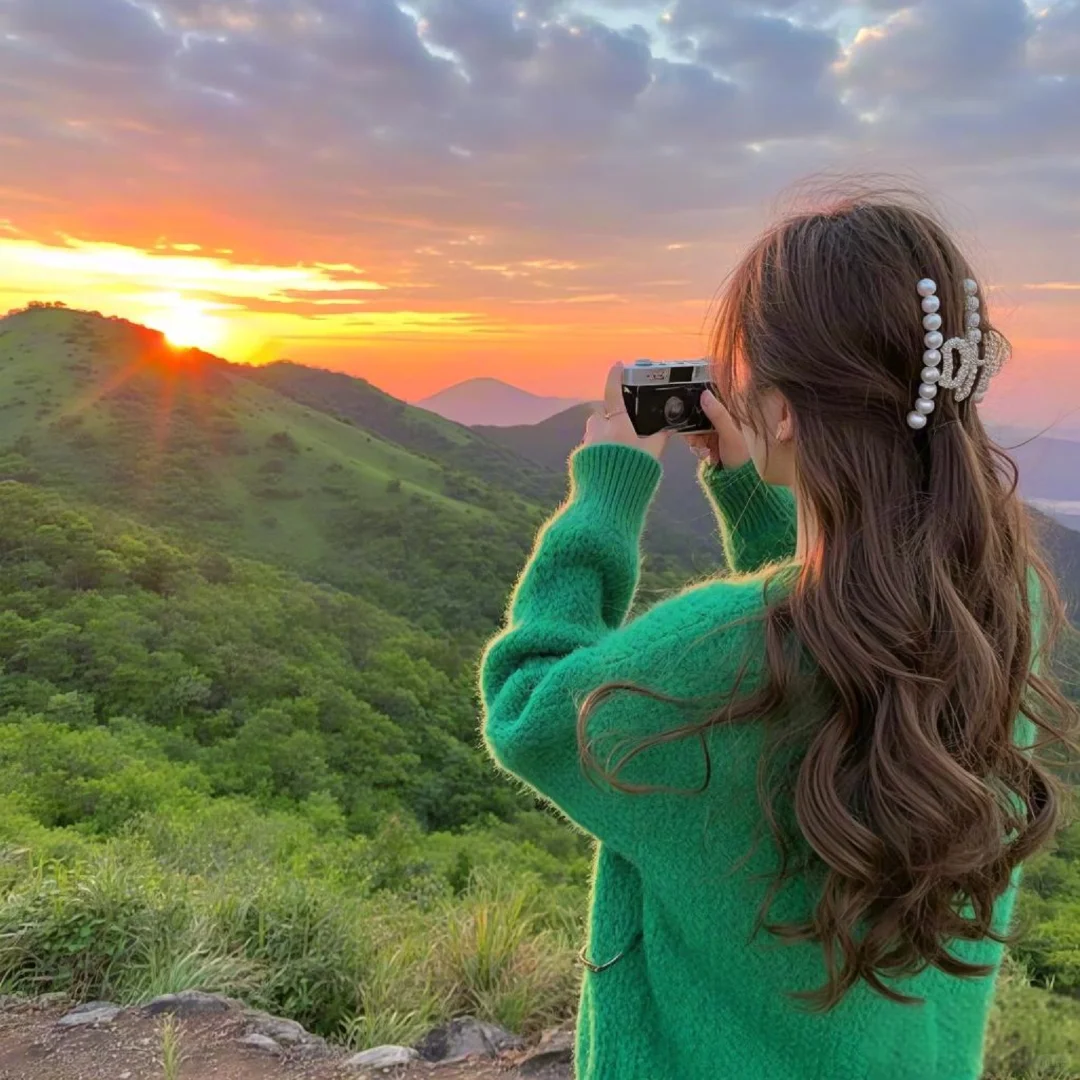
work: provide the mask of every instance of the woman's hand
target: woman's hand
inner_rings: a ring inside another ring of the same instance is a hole
[[[613,443],[634,447],[645,451],[659,460],[670,437],[670,431],[663,431],[651,436],[642,437],[637,434],[626,411],[622,395],[622,364],[616,364],[609,372],[605,389],[604,402],[601,410],[590,416],[586,428],[584,444]]]
[[[751,456],[745,438],[727,410],[710,390],[704,390],[701,399],[701,407],[713,426],[714,431],[686,436],[687,442],[693,452],[702,460],[714,466],[721,466],[728,469],[735,469],[749,461]]]

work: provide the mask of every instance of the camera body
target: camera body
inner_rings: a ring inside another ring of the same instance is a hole
[[[645,436],[668,430],[683,433],[699,433],[711,431],[712,425],[701,408],[701,394],[711,386],[711,364],[708,360],[685,361],[654,361],[643,359],[623,368],[622,391],[624,406],[638,435]]]

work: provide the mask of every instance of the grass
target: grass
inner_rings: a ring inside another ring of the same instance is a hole
[[[446,929],[436,963],[453,1012],[488,1017],[509,1030],[532,1035],[566,1017],[568,1004],[576,998],[577,975],[573,944],[578,928],[551,923],[552,911],[539,905],[535,895],[520,888],[508,888],[492,881],[481,886],[447,911]]]
[[[205,942],[200,941],[183,951],[166,940],[146,942],[143,946],[143,954],[136,959],[136,967],[141,976],[131,984],[131,995],[138,1000],[148,1000],[164,995],[211,986],[228,986],[235,995],[243,997],[258,991],[262,973],[259,967],[240,953],[219,952],[215,954]],[[193,940],[200,936],[196,927],[189,934]]]
[[[191,849],[184,851],[183,830],[171,831],[172,843],[154,851],[162,827],[149,823],[139,832],[104,842],[87,842],[52,858],[42,833],[8,849],[0,866],[0,992],[35,994],[51,989],[133,1005],[166,992],[198,988],[228,993],[281,1016],[295,1017],[315,1032],[359,1046],[414,1039],[454,1015],[475,1015],[530,1034],[572,1013],[578,982],[574,959],[585,901],[582,881],[560,881],[560,871],[507,863],[508,845],[481,835],[425,838],[425,858],[397,892],[363,886],[381,856],[373,842],[320,841],[311,834],[306,860],[296,859],[295,834],[268,840],[258,810],[225,834],[211,825],[188,834]],[[457,881],[462,850],[475,868],[469,881]]]
[[[280,830],[254,810],[249,817],[225,815],[230,824],[184,830],[150,822],[114,841],[68,841],[65,830],[28,830],[24,843],[8,843],[0,867],[0,992],[35,994],[54,989],[133,1005],[164,992],[203,988],[234,995],[358,1050],[386,1043],[409,1044],[452,1016],[473,1015],[530,1036],[572,1016],[577,997],[576,947],[582,936],[585,889],[579,873],[567,881],[548,863],[526,866],[485,835],[429,837],[412,879],[395,892],[367,889],[363,844],[335,853],[329,840],[307,837],[304,860],[297,860],[297,834]],[[985,1080],[1066,1080],[1080,1076],[1080,1002],[1031,985],[1018,961],[1005,968],[989,1026]],[[165,1077],[175,1074],[182,1056],[180,1029],[163,1027],[161,1057]],[[474,868],[467,882],[456,880],[463,849]]]
[[[1026,969],[1016,960],[1007,962],[999,979],[998,990],[988,1029],[985,1080],[1073,1080],[1080,1075],[1080,1003],[1073,998],[1031,986]]]
[[[184,1058],[182,1043],[182,1027],[174,1015],[167,1015],[163,1021],[161,1027],[161,1061],[163,1076],[163,1080],[179,1080],[180,1072]]]

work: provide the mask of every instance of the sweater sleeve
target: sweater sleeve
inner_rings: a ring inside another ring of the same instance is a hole
[[[796,516],[794,496],[789,488],[768,484],[761,480],[752,461],[730,471],[704,464],[699,473],[699,481],[717,517],[728,566],[736,573],[753,573],[768,563],[786,560],[794,557],[796,544]]]
[[[577,742],[577,713],[582,695],[604,683],[608,672],[620,670],[618,637],[632,603],[639,576],[639,545],[647,510],[662,474],[659,464],[642,450],[615,444],[598,444],[577,450],[571,459],[571,498],[543,529],[512,598],[505,630],[488,645],[481,663],[481,694],[485,709],[484,736],[494,759],[552,802],[584,829],[610,843],[627,821],[616,805],[628,799],[585,774],[580,761]]]

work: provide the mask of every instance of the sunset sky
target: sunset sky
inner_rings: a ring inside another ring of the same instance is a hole
[[[575,0],[0,0],[0,312],[38,297],[125,315],[236,360],[291,358],[356,373],[413,400],[472,375],[496,375],[539,393],[592,396],[611,360],[701,354],[709,302],[737,255],[799,178],[823,171],[890,172],[926,189],[965,241],[991,292],[995,317],[1014,340],[1015,358],[986,403],[996,418],[1050,424],[1080,400],[1080,2],[1004,0],[865,1]]]

